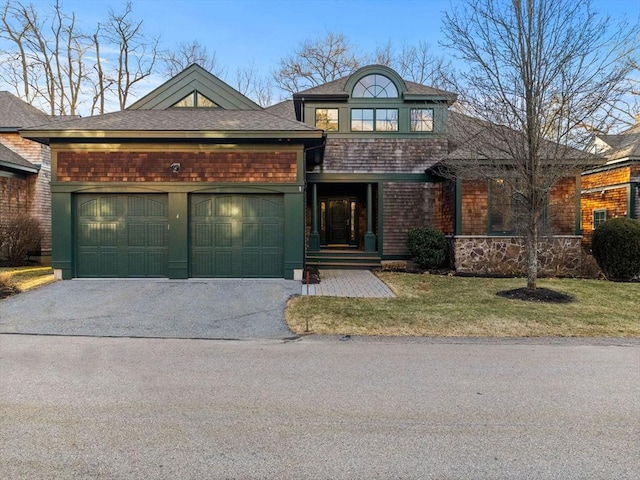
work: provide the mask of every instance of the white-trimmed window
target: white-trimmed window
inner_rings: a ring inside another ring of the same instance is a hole
[[[607,210],[605,209],[594,209],[593,212],[593,222],[592,222],[594,231],[600,224],[601,224],[605,222],[607,219]]]

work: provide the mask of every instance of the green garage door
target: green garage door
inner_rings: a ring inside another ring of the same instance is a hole
[[[77,277],[167,277],[168,241],[167,195],[158,194],[126,195],[122,194],[79,194],[77,198]]]
[[[193,194],[191,200],[191,277],[273,277],[280,278],[284,276],[283,255],[283,242],[284,212],[282,195],[253,195]]]

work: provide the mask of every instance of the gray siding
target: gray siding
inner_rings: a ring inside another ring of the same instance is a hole
[[[344,138],[328,138],[322,171],[326,173],[415,173],[420,174],[433,165],[440,156],[446,154],[447,144],[446,139],[423,139],[381,138],[362,139]]]

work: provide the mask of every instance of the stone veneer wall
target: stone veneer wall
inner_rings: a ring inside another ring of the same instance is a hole
[[[526,275],[526,267],[527,263],[524,239],[520,237],[474,236],[453,236],[456,272],[483,275],[500,275],[515,276]],[[581,274],[582,259],[581,236],[555,236],[541,239],[539,245],[539,274],[543,276],[577,276]]]

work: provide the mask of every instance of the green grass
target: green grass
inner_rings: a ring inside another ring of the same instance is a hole
[[[43,266],[29,266],[25,267],[0,267],[0,284],[15,286],[20,291],[25,291],[54,281],[53,271],[51,267]]]
[[[543,303],[507,299],[496,295],[496,292],[525,286],[524,279],[497,279],[383,272],[378,276],[389,285],[398,297],[391,299],[375,299],[320,297],[299,297],[291,300],[287,306],[286,319],[293,332],[303,335],[308,320],[310,333],[369,335],[454,336],[526,337],[533,336],[579,336],[640,337],[640,317],[638,313],[640,283],[617,283],[605,281],[577,279],[540,279],[538,285],[570,295],[575,300],[567,304]]]

